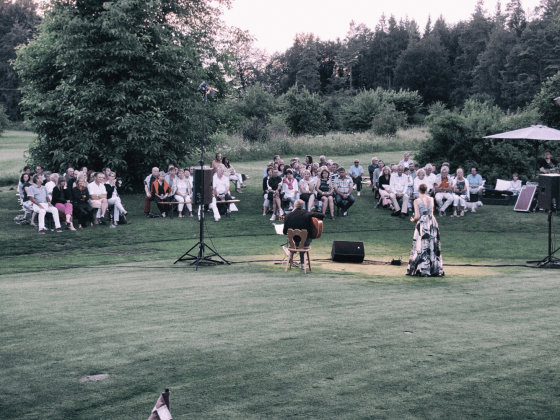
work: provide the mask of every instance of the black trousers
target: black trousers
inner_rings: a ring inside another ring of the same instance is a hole
[[[355,183],[357,187],[357,191],[360,192],[362,187],[362,177],[360,176],[358,176],[354,178],[354,183]]]
[[[301,241],[301,237],[300,239],[299,236],[295,236],[294,239],[295,246],[298,247]],[[305,247],[309,247],[312,241],[312,239],[308,237],[304,244]],[[304,252],[300,252],[300,263],[303,264],[304,260],[305,253]]]
[[[153,201],[157,203],[158,208],[161,213],[166,213],[170,210],[170,206],[167,204],[161,204],[161,202],[170,200],[169,199],[169,197],[163,200],[158,197],[154,195],[153,196]]]
[[[83,226],[87,226],[88,223],[93,223],[94,217],[93,210],[89,204],[90,203],[78,203],[73,206],[74,211],[77,215],[79,225]]]
[[[220,204],[220,201],[218,196],[217,195],[215,196],[218,210],[221,215],[225,215],[227,212],[227,211],[229,204]],[[225,200],[232,200],[232,198],[229,194],[225,194]]]

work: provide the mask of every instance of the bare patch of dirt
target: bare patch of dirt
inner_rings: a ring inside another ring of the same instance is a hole
[[[97,375],[92,375],[83,377],[78,379],[78,382],[83,382],[81,383],[90,382],[95,382],[103,380],[108,378],[110,376],[107,374],[99,374]]]

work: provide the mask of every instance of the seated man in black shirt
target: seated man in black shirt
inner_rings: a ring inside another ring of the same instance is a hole
[[[554,173],[558,165],[558,161],[554,159],[553,160],[552,154],[548,149],[544,154],[544,158],[539,159],[538,162],[538,166],[540,170],[541,173]]]
[[[312,217],[313,217],[323,220],[325,216],[323,213],[309,212],[305,210],[305,202],[300,199],[295,201],[292,212],[285,216],[283,232],[286,236],[289,229],[294,229],[307,230],[308,234],[307,240],[305,241],[304,246],[309,247],[312,241],[311,237]],[[300,251],[300,259],[301,263],[300,268],[304,269],[304,253]],[[294,241],[297,247],[299,245],[301,238],[294,237]]]

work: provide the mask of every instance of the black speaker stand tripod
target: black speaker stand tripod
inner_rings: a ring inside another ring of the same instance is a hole
[[[554,256],[560,249],[560,247],[553,251],[552,240],[552,223],[553,211],[551,208],[548,212],[548,255],[544,259],[537,261],[525,261],[528,263],[537,263],[537,267],[541,267],[542,268],[546,267],[551,268],[560,268],[560,259]]]
[[[203,107],[202,108],[202,121],[201,158],[199,161],[201,168],[200,174],[201,178],[201,191],[196,196],[194,205],[198,203],[200,216],[199,221],[200,232],[199,241],[178,259],[173,263],[175,264],[180,261],[192,261],[190,265],[196,264],[196,271],[200,265],[212,266],[224,263],[230,265],[230,263],[222,257],[217,252],[204,242],[204,221],[205,217],[204,206],[204,156],[205,134],[205,105],[208,100],[208,95],[212,96],[216,90],[203,82],[198,89],[202,94]],[[190,253],[198,246],[198,251],[196,255]],[[217,256],[220,259],[212,259]],[[211,253],[206,253],[208,249]]]

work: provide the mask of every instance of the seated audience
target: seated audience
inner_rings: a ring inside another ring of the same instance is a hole
[[[213,179],[213,189],[214,197],[217,202],[212,204],[217,207],[218,215],[214,214],[216,223],[220,220],[220,215],[226,214],[229,208],[230,204],[220,204],[221,201],[227,201],[233,199],[229,193],[229,177],[225,173],[225,165],[221,164],[218,167],[216,174],[214,174]]]
[[[236,172],[233,166],[232,166],[228,157],[223,157],[222,162],[226,169],[229,179],[237,182],[237,192],[240,193],[242,192],[241,189],[246,187],[243,183],[243,178],[242,174]]]
[[[268,179],[267,184],[268,200],[273,203],[273,214],[270,220],[276,220],[276,215],[282,215],[283,211],[281,207],[282,191],[282,183],[283,179],[279,176],[278,169],[273,169],[272,177]]]
[[[368,164],[368,169],[370,180],[370,181],[373,188],[374,182],[374,174],[375,170],[379,167],[378,164],[379,161],[378,161],[377,157],[373,157],[369,166]]]
[[[178,174],[178,178],[175,184],[175,190],[172,192],[176,201],[179,203],[178,206],[179,217],[193,217],[192,212],[192,191],[193,187],[192,182],[189,171],[184,171],[183,169],[179,169]],[[187,211],[183,211],[186,205]]]
[[[168,169],[168,173],[166,173],[165,179],[173,192],[175,188],[175,183],[177,179],[178,168],[173,165],[170,165]]]
[[[412,178],[413,181],[416,178],[417,174],[417,172],[416,167],[414,163],[410,163],[409,167],[409,171],[408,175]]]
[[[472,167],[471,172],[467,177],[467,180],[469,184],[469,193],[471,194],[475,194],[478,199],[478,194],[482,193],[482,188],[483,180],[480,174],[477,173],[477,168]],[[474,200],[477,201],[479,200]]]
[[[121,215],[126,223],[126,218],[127,212],[124,208],[120,197],[118,193],[118,187],[120,187],[122,183],[121,181],[117,181],[115,172],[109,172],[108,180],[105,185],[107,193],[108,201],[108,206],[114,206],[113,221],[111,227],[116,227],[120,220]]]
[[[289,206],[289,210],[293,210],[293,205],[295,201],[298,197],[297,196],[299,191],[298,188],[298,181],[294,178],[292,169],[288,169],[286,175],[287,176],[283,179],[282,186],[282,190],[283,198],[287,200],[290,204]]]
[[[522,187],[522,181],[518,179],[518,175],[519,174],[515,173],[513,175],[513,179],[510,184],[508,191],[512,191],[514,195],[519,195],[521,191]]]
[[[403,158],[398,164],[398,165],[402,165],[404,167],[409,168],[410,163],[414,163],[410,158],[410,157],[409,153],[405,152]]]
[[[46,191],[46,188],[42,185],[43,179],[41,175],[37,174],[33,176],[33,184],[28,189],[27,194],[33,205],[33,211],[39,214],[39,234],[44,234],[45,226],[45,217],[47,212],[52,213],[57,233],[58,232],[62,232],[59,217],[58,209],[51,204]]]
[[[314,179],[314,183],[317,183],[319,175],[319,164],[316,162],[314,162],[311,167],[310,172],[310,176],[313,181]]]
[[[434,191],[434,185],[436,181],[437,177],[433,172],[433,167],[431,164],[427,164],[424,169],[425,171],[425,175],[426,183],[428,187],[428,195],[432,195]]]
[[[326,166],[327,166],[326,157],[323,155],[322,154],[319,158],[319,167]]]
[[[78,215],[78,228],[81,229],[86,226],[93,227],[93,218],[94,220],[93,210],[89,202],[90,200],[89,190],[86,186],[86,181],[85,177],[78,179],[76,186],[72,190],[73,205]]]
[[[441,173],[440,175],[434,184],[435,198],[439,208],[439,216],[446,216],[445,210],[452,204],[454,200],[453,193],[453,183],[448,176],[449,169],[446,167],[442,167]],[[446,202],[442,203],[445,198]]]
[[[36,168],[35,174],[39,175],[43,180],[43,182],[45,182],[44,169],[42,165],[37,165]]]
[[[57,185],[53,188],[52,193],[52,202],[59,211],[60,212],[65,214],[66,225],[69,230],[76,231],[72,223],[73,207],[72,202],[73,200],[72,191],[66,188],[66,178],[61,176],[57,180]]]
[[[554,173],[558,166],[558,161],[552,157],[552,154],[549,149],[544,152],[544,158],[539,159],[538,162],[538,167],[540,168],[540,172],[543,173]]]
[[[151,174],[146,177],[144,181],[144,187],[146,196],[144,203],[144,212],[147,217],[150,213],[151,202],[154,198],[151,193],[151,187],[156,180],[158,179],[159,175],[159,168],[154,167]]]
[[[361,190],[362,176],[364,172],[364,171],[361,165],[359,165],[359,161],[360,160],[356,159],[354,161],[354,165],[349,168],[348,174],[352,179],[354,183],[356,186],[357,192],[357,196],[361,196]]]
[[[348,211],[350,207],[354,204],[355,200],[352,194],[353,188],[353,179],[346,175],[346,171],[344,167],[339,167],[336,163],[336,167],[338,168],[338,176],[333,183],[333,185],[335,192],[335,202],[337,207],[341,208],[344,217],[348,216]],[[333,162],[333,166],[335,165]]]
[[[87,181],[86,181],[88,184],[94,182],[94,180],[96,173],[94,170],[89,170],[87,174]]]
[[[33,212],[33,204],[30,200],[28,196],[28,189],[31,185],[31,179],[28,173],[24,172],[21,176],[19,182],[21,186],[20,193],[20,197],[23,209],[27,212]]]
[[[43,184],[46,189],[47,189],[47,193],[52,202],[52,191],[53,189],[56,185],[56,180],[51,179],[51,177],[55,174],[53,174],[49,171],[45,171],[43,174]]]
[[[314,206],[315,194],[314,194],[316,182],[312,180],[311,175],[309,169],[305,169],[303,173],[303,179],[299,183],[299,195],[302,200],[307,203],[307,207],[309,211],[313,211],[312,210]]]
[[[392,174],[390,182],[390,196],[394,210],[390,216],[398,216],[403,219],[407,216],[408,210],[408,205],[409,197],[408,193],[409,185],[409,176],[404,174],[404,169],[403,165],[397,165],[397,174]],[[399,205],[398,200],[402,200],[402,210]]]
[[[263,174],[263,178],[267,176],[267,171],[269,168],[272,169],[274,165],[274,163],[275,162],[271,161],[269,163],[268,161],[267,167],[264,169]]]
[[[325,215],[327,207],[327,205],[330,209],[331,219],[334,220],[334,188],[330,179],[330,174],[328,170],[325,166],[324,168],[320,173],[320,181],[316,185],[317,199],[322,202],[322,214]]]
[[[458,217],[463,217],[466,205],[469,195],[469,184],[468,180],[464,177],[464,173],[462,168],[458,168],[456,172],[456,176],[453,182],[453,213],[452,217]],[[460,210],[460,215],[458,216],[457,211],[458,206]]]
[[[387,166],[382,166],[382,173],[378,180],[378,186],[379,200],[375,208],[379,208],[381,205],[385,208],[391,204],[390,191],[391,169]]]
[[[379,192],[378,182],[379,178],[382,174],[383,169],[385,166],[384,162],[381,160],[379,160],[377,166],[377,167],[374,171],[372,181],[372,192],[376,192],[376,199],[379,195],[378,190]]]
[[[153,199],[156,203],[160,212],[162,217],[166,217],[166,215],[169,210],[169,204],[162,204],[162,202],[167,202],[168,198],[171,194],[171,189],[169,185],[165,179],[166,172],[160,171],[156,180],[152,183],[150,192]]]
[[[221,153],[216,153],[215,158],[211,163],[211,169],[213,170],[214,174],[217,172],[219,165],[223,164],[222,163],[222,158]]]
[[[311,155],[306,155],[305,160],[304,168],[310,170],[312,165],[313,165],[313,159]]]
[[[268,167],[270,168],[267,168],[267,176],[264,177],[263,180],[262,186],[263,190],[263,196],[264,200],[263,205],[263,216],[265,216],[267,212],[270,205],[270,202],[268,198],[268,181],[272,176],[273,171],[272,167]]]
[[[95,174],[94,181],[88,185],[88,188],[90,196],[90,204],[93,209],[98,209],[96,217],[96,224],[105,225],[105,221],[104,216],[108,208],[107,193],[105,186],[105,175],[100,172]]]
[[[425,173],[424,169],[419,169],[417,173],[417,175],[413,182],[413,198],[415,199],[419,198],[419,186],[424,183],[427,187],[427,191],[429,187],[427,180],[423,179],[425,178]]]

